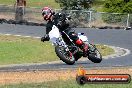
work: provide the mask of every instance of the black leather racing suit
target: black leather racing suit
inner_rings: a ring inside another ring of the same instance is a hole
[[[66,23],[65,19],[66,21],[66,15],[62,13],[58,13],[54,15],[53,21],[48,21],[46,25],[46,35],[45,36],[41,38],[41,41],[45,42],[43,41],[49,41],[49,36],[48,35],[51,30],[52,30],[52,26],[55,25],[58,27],[60,32],[65,30],[65,31],[73,41],[75,41],[79,39],[77,35],[72,28],[70,28],[68,23]]]

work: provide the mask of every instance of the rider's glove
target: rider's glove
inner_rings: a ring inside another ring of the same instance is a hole
[[[42,42],[47,41],[51,40],[50,39],[48,34],[45,35],[45,36],[41,38],[41,40]]]

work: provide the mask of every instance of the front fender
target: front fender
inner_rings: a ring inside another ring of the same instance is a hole
[[[80,33],[78,33],[78,35],[79,39],[80,39],[84,42],[88,42],[88,37]]]

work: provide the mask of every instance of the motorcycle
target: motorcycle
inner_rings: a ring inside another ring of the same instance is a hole
[[[55,50],[56,54],[60,59],[61,60],[67,64],[69,65],[73,65],[76,61],[82,57],[83,57],[83,51],[77,46],[76,45],[73,41],[65,32],[66,31],[59,32],[59,28],[58,30],[57,26],[53,25],[52,29],[49,33],[50,40],[55,47]],[[85,43],[88,44],[88,50],[87,54],[88,52],[87,57],[88,59],[95,63],[100,63],[102,60],[102,56],[101,54],[94,44],[89,43],[87,36],[84,35],[84,33],[78,33],[78,37]]]

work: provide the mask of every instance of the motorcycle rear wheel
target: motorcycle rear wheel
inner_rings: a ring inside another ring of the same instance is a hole
[[[95,47],[95,45],[90,44],[90,48],[92,49],[89,49],[88,59],[95,63],[100,63],[102,60],[102,56],[98,49]]]

